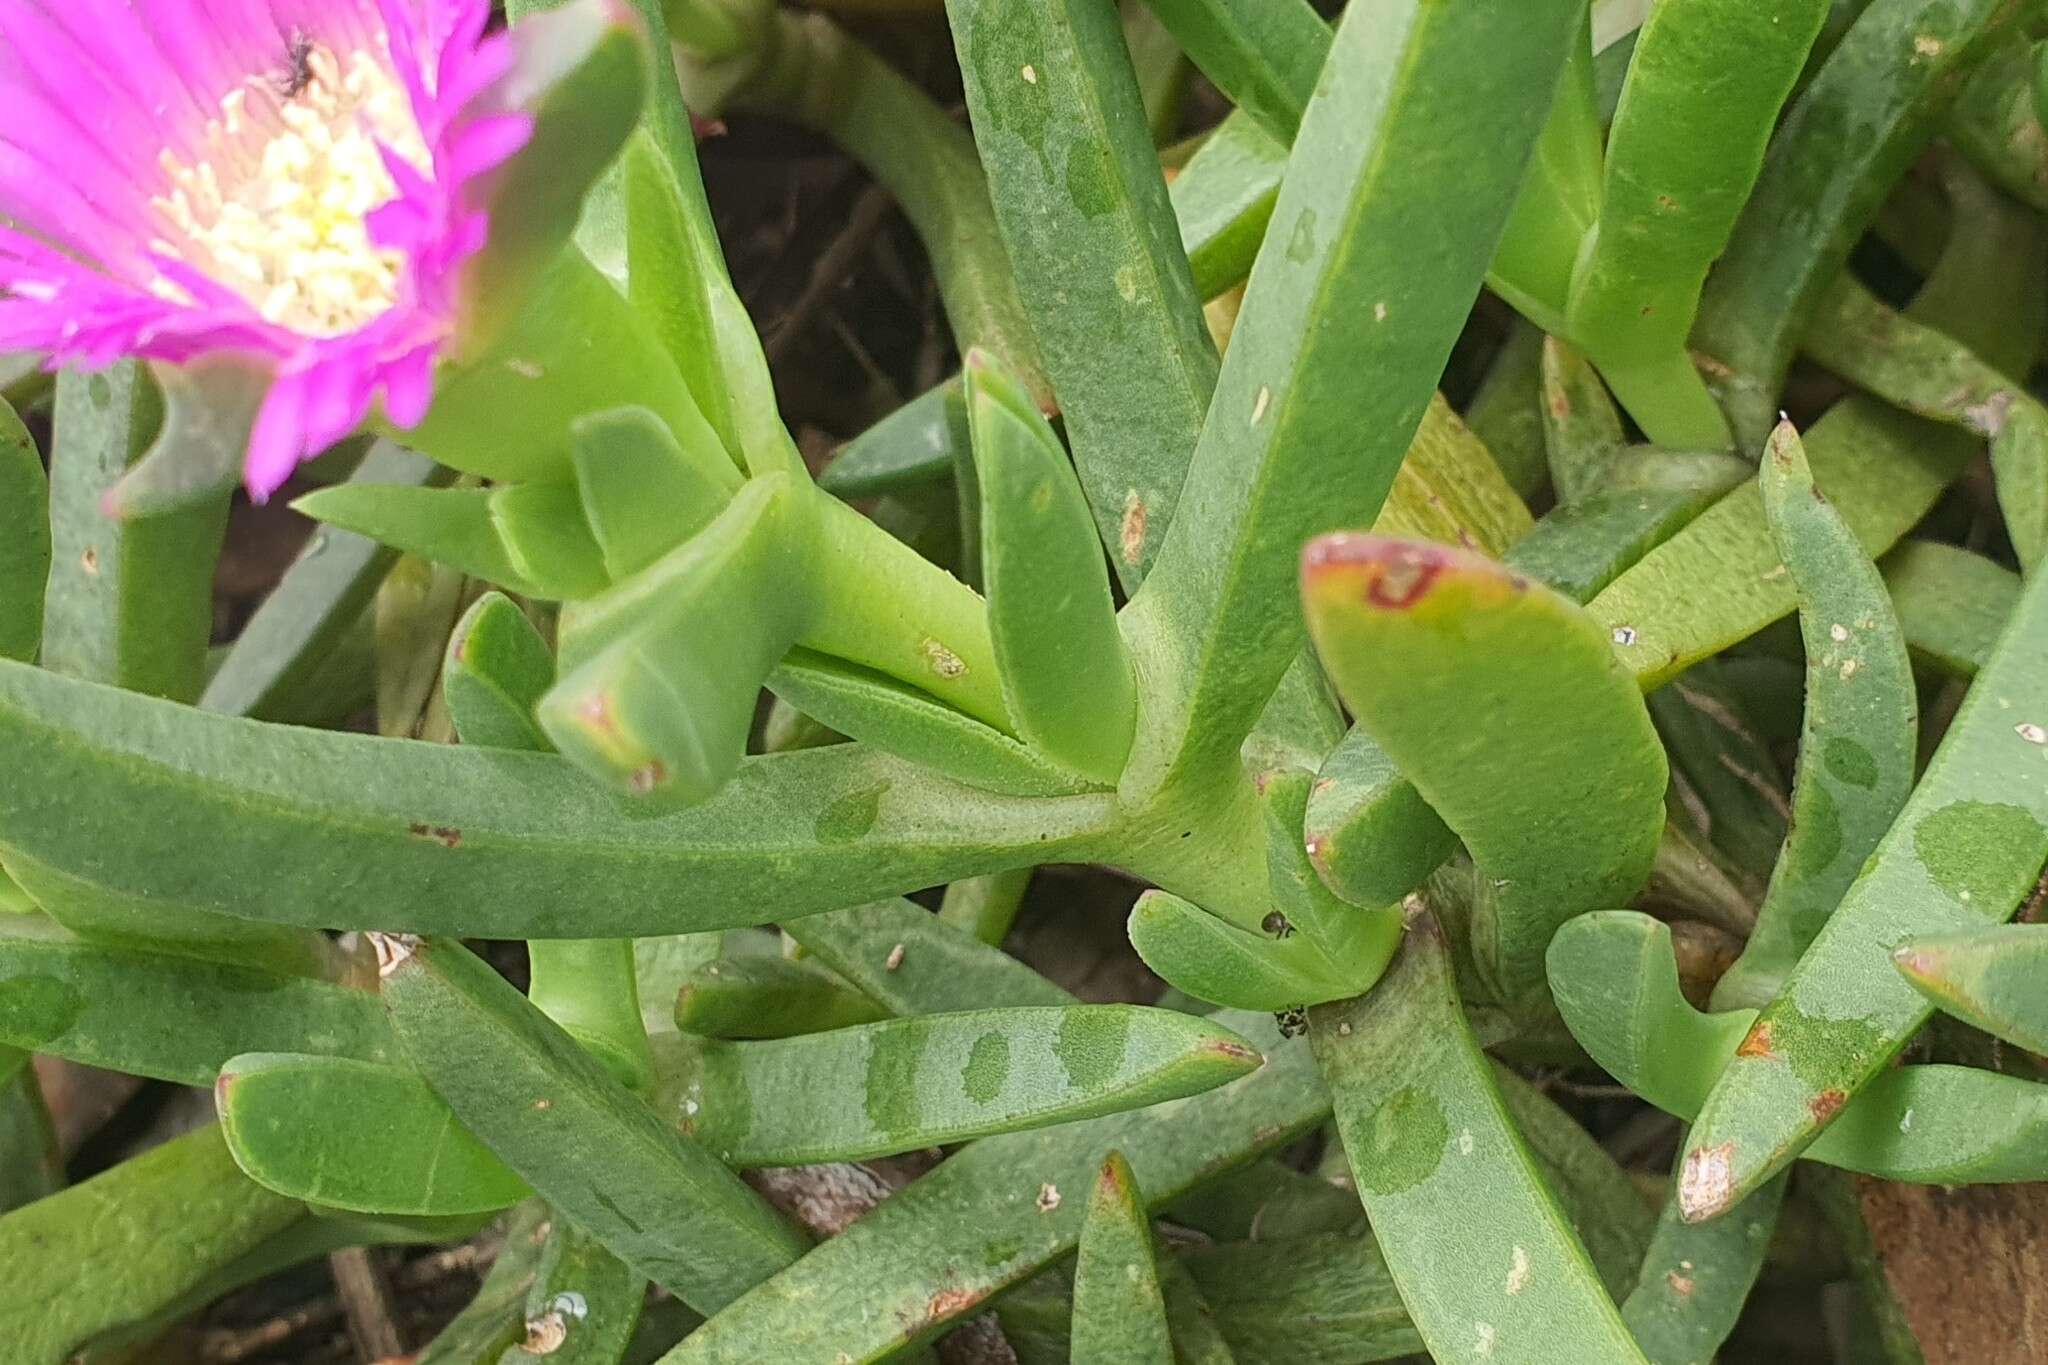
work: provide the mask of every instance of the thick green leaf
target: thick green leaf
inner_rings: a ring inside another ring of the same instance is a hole
[[[1584,1127],[1538,1087],[1507,1066],[1495,1060],[1492,1071],[1508,1115],[1584,1245],[1594,1269],[1610,1296],[1619,1300],[1636,1275],[1649,1248],[1656,1217],[1631,1177]]]
[[[1313,92],[1330,44],[1329,30],[1307,0],[1147,0],[1149,6],[1187,55],[1228,98],[1283,142],[1292,142]]]
[[[850,500],[878,496],[947,480],[971,441],[962,382],[956,377],[920,394],[841,447],[816,479],[823,490]]]
[[[2018,576],[1983,556],[1935,541],[1906,540],[1880,563],[1893,608],[1910,652],[1917,659],[1961,679],[1973,677],[1989,657],[2021,591]]]
[[[423,422],[401,434],[403,443],[455,469],[496,480],[570,480],[574,424],[588,414],[636,404],[653,410],[688,449],[712,439],[690,389],[644,318],[580,251],[561,251],[541,276],[517,295],[521,308],[483,354],[443,368],[437,376],[434,404]],[[524,209],[509,216],[523,221]]]
[[[890,1014],[902,1016],[1002,1006],[1042,1006],[1074,1003],[1066,992],[1013,957],[950,926],[916,903],[898,898],[792,921],[784,927],[793,939]]]
[[[1157,572],[1130,605],[1123,621],[1140,666],[1169,700],[1144,712],[1126,788],[1142,794],[1182,782],[1206,784],[1234,753],[1302,644],[1300,618],[1290,606],[1297,546],[1316,532],[1370,522],[1378,514],[1496,245],[1582,13],[1571,0],[1543,0],[1506,9],[1476,0],[1387,0],[1350,11],[1335,40],[1327,81],[1310,107],[1275,214],[1277,229],[1261,252],[1184,492],[1185,509],[1163,547]]]
[[[1582,354],[1554,337],[1545,339],[1542,367],[1542,410],[1545,420],[1545,442],[1552,483],[1560,503],[1574,504],[1595,493],[1606,483],[1607,472],[1626,440],[1621,418],[1599,377]]]
[[[650,1036],[676,1030],[675,1013],[680,992],[694,973],[718,960],[726,950],[729,935],[715,931],[706,933],[645,937],[633,940],[635,993],[639,1000],[644,1029]]]
[[[996,217],[1075,452],[1075,462],[1101,537],[1128,589],[1152,566],[1169,522],[1216,382],[1217,359],[1179,238],[1115,8],[1098,0],[949,0],[947,7],[981,157],[988,169]]]
[[[1088,1210],[1079,1237],[1074,1275],[1072,1357],[1075,1365],[1173,1365],[1175,1358],[1152,1240],[1150,1223],[1127,1161],[1114,1150],[1107,1157],[1090,1192]]]
[[[1538,493],[1546,481],[1547,469],[1540,397],[1541,359],[1547,338],[1542,331],[1524,319],[1517,319],[1488,367],[1466,411],[1466,421],[1491,450],[1515,490],[1525,498]]]
[[[542,701],[538,717],[549,738],[578,765],[634,795],[664,794],[698,802],[714,794],[737,769],[750,733],[760,683],[801,634],[805,590],[794,574],[805,559],[789,514],[795,487],[779,476],[752,481],[702,532],[590,607],[589,615],[563,622],[563,677]]]
[[[1170,1257],[1156,1261],[1165,1307],[1172,1359],[1179,1365],[1237,1365],[1236,1358],[1198,1287],[1179,1262]],[[1005,1318],[1005,1334],[1009,1335],[1009,1325]]]
[[[900,681],[872,670],[799,647],[791,651],[768,677],[769,689],[821,725],[974,787],[1015,796],[1062,796],[1090,790],[1096,786],[1012,737]]]
[[[1788,421],[1771,436],[1759,477],[1768,516],[1798,593],[1808,679],[1790,830],[1746,948],[1714,989],[1716,1007],[1761,1006],[1772,997],[1821,930],[1905,803],[1915,778],[1918,729],[1917,696],[1907,651],[1879,574],[1841,518],[1816,487],[1802,447]]]
[[[978,351],[965,359],[965,384],[979,494],[983,592],[1006,704],[1020,737],[1066,767],[1107,784],[1115,783],[1130,747],[1136,716],[1136,681],[1116,621],[1115,609],[1086,500],[1057,437],[1018,382]]]
[[[132,523],[113,522],[101,507],[101,497],[123,473],[156,429],[162,408],[156,390],[139,363],[125,362],[101,373],[62,373],[57,382],[50,469],[51,570],[44,610],[41,656],[45,667],[78,677],[187,702],[198,696],[204,683],[205,652],[212,625],[212,582],[228,505],[224,491],[188,509]]]
[[[1701,658],[1718,652],[1793,610],[1797,600],[1762,513],[1760,492],[1745,484],[1604,589],[1589,607],[1615,634],[1618,654],[1646,688],[1655,688]],[[1804,435],[1814,475],[1869,553],[1880,554],[1924,516],[1942,490],[1977,453],[1971,437],[1901,413],[1869,397],[1853,396],[1837,404]],[[1908,315],[1948,332],[1997,366],[2016,366],[2035,349],[2040,328],[2004,307],[2014,269],[2042,269],[2044,238],[2032,214],[1996,203],[1958,219],[1939,263]],[[1773,295],[1768,307],[1781,308],[1783,299]],[[1755,435],[1759,448],[1768,423]]]
[[[741,1168],[858,1160],[1141,1108],[1226,1085],[1261,1064],[1259,1054],[1234,1034],[1185,1014],[1122,1004],[927,1014],[784,1039],[753,1042],[702,1041],[679,1100],[682,1129],[729,1164]]]
[[[1491,985],[1512,1005],[1530,1003],[1542,991],[1542,954],[1557,926],[1574,914],[1626,901],[1646,880],[1663,824],[1664,756],[1638,692],[1614,660],[1608,635],[1583,611],[1552,591],[1471,553],[1374,536],[1332,536],[1313,543],[1302,557],[1302,593],[1317,651],[1354,713],[1470,850],[1484,878],[1472,925],[1476,956]],[[1526,782],[1530,771],[1546,774],[1540,786]]]
[[[1459,545],[1497,556],[1510,552],[1535,525],[1528,508],[1504,476],[1488,448],[1439,394],[1433,396],[1416,430],[1373,528],[1387,534],[1404,535]]]
[[[1635,447],[1617,453],[1607,468],[1603,484],[1586,496],[1553,509],[1514,545],[1504,560],[1576,602],[1586,603],[1634,564],[1678,533],[1751,474],[1751,466],[1731,456]]]
[[[832,973],[812,963],[769,955],[728,956],[708,963],[686,978],[672,1001],[676,1029],[715,1038],[749,1039],[794,1037],[870,1023],[885,1017],[887,1012],[866,997],[848,988]]]
[[[1260,781],[1266,817],[1269,883],[1281,934],[1304,933],[1352,980],[1362,983],[1376,979],[1399,944],[1401,915],[1390,905],[1364,910],[1337,897],[1318,875],[1303,837],[1310,792],[1320,779],[1304,769],[1290,768],[1264,773]]]
[[[1845,274],[1822,300],[1804,350],[1823,365],[1873,393],[1914,413],[1971,431],[1989,441],[2000,502],[2020,563],[2033,565],[2048,548],[2048,409],[2018,385],[1948,336],[1894,312]],[[2042,309],[2035,305],[2027,310],[2039,323]],[[1955,211],[1968,212],[1971,205],[1959,199]]]
[[[1367,728],[1357,724],[1324,760],[1305,811],[1306,851],[1319,875],[1341,896],[1360,906],[1389,906],[1414,889],[1457,850],[1459,840]]]
[[[375,995],[358,987],[255,967],[221,964],[82,942],[33,916],[0,916],[0,1043],[118,1071],[198,1086],[208,1085],[227,1058],[256,1049],[286,1049],[379,1061],[396,1059],[398,1050]]]
[[[481,488],[438,489],[411,482],[350,482],[309,493],[293,502],[292,509],[327,525],[461,570],[470,575],[522,595],[541,596],[540,587],[526,580],[499,536],[491,514],[493,491]]]
[[[724,452],[709,441],[687,449],[650,409],[627,406],[586,416],[573,423],[571,455],[580,497],[579,520],[585,518],[601,554],[608,581],[624,581],[709,524],[737,487],[736,472]]]
[[[601,592],[609,583],[605,558],[584,516],[579,491],[574,482],[534,482],[502,485],[491,490],[488,502],[490,523],[521,581],[533,584],[539,596],[564,600],[587,598]]]
[[[1582,7],[1580,22],[1568,50],[1564,72],[1542,127],[1535,153],[1487,275],[1487,285],[1524,316],[1549,333],[1565,335],[1572,273],[1584,242],[1593,229],[1600,208],[1601,134],[1591,40],[1591,7]]]
[[[1303,1047],[1280,1043],[1271,1022],[1255,1015],[1227,1014],[1214,1018],[1267,1053],[1268,1064],[1252,1075],[1207,1094],[1123,1115],[975,1142],[734,1304],[663,1357],[663,1365],[750,1365],[769,1360],[875,1360],[980,1309],[995,1294],[1028,1278],[1075,1248],[1092,1184],[1108,1151],[1123,1151],[1148,1204],[1167,1204],[1204,1179],[1282,1145],[1327,1115],[1327,1102]]]
[[[144,1324],[305,1216],[303,1205],[265,1191],[237,1170],[216,1128],[208,1126],[144,1152],[89,1180],[0,1217],[0,1265],[7,1266],[12,1289],[0,1310],[0,1329],[12,1354],[21,1361],[58,1362],[96,1338]]]
[[[2004,192],[2039,211],[2048,211],[2048,143],[2036,106],[2036,73],[2040,56],[2039,44],[2020,34],[2002,43],[1969,80],[1944,118],[1943,132],[1947,139]]]
[[[546,1206],[535,1198],[506,1213],[498,1225],[502,1235],[498,1252],[476,1293],[418,1354],[417,1365],[470,1365],[482,1361],[499,1361],[525,1339],[524,1306],[527,1297],[538,1285],[538,1264],[553,1240]]]
[[[407,1067],[337,1057],[254,1051],[224,1062],[214,1092],[223,1135],[241,1170],[268,1190],[321,1206],[382,1215],[437,1216],[489,1212],[511,1206],[530,1195],[528,1186],[462,1125],[424,1079]]]
[[[1909,935],[1950,929],[1974,919],[1996,922],[2009,918],[2035,884],[2048,853],[2048,674],[2048,590],[2037,580],[2024,594],[1993,658],[1979,674],[1939,749],[1896,822],[1825,927],[1762,1014],[1705,1103],[1687,1146],[1681,1200],[1688,1219],[1706,1219],[1728,1208],[1797,1156],[1858,1090],[1876,1076],[1932,1011],[1928,1003],[1891,969],[1887,953]]]
[[[340,641],[361,620],[377,588],[398,558],[397,550],[374,539],[336,528],[318,527],[276,588],[265,598],[210,677],[197,705],[219,713],[277,720],[321,680],[338,654]],[[423,485],[444,482],[449,473],[417,454],[385,441],[374,444],[350,480],[366,484]]]
[[[50,488],[36,445],[11,406],[0,403],[0,657],[33,662],[42,640],[45,587],[51,564]]]
[[[586,937],[593,926],[630,936],[696,931],[798,916],[1019,863],[1098,857],[1113,819],[1106,796],[1027,801],[976,794],[853,744],[747,760],[713,806],[654,817],[628,811],[558,757],[303,730],[208,715],[0,661],[0,737],[17,779],[0,785],[0,852],[10,867],[24,860],[92,876],[108,890],[159,904],[184,918],[203,909],[333,928],[386,928],[504,938]],[[147,811],[111,850],[103,836],[106,810]]]
[[[568,940],[540,940],[528,944],[530,975],[527,995],[531,1003],[607,1068],[611,1075],[630,1088],[644,1093],[652,1085],[654,1064],[637,989],[636,953],[631,939],[593,938]]]
[[[534,717],[534,708],[555,679],[554,658],[546,643],[524,612],[506,596],[493,592],[480,597],[460,619],[450,637],[441,673],[443,693],[462,743],[487,747],[542,752],[551,748]]]
[[[1306,1235],[1269,1237],[1189,1248],[1179,1256],[1202,1291],[1240,1365],[1348,1365],[1413,1356],[1425,1348],[1409,1318],[1377,1245],[1370,1236],[1324,1232]]]
[[[0,1215],[9,1212],[61,1190],[65,1184],[64,1157],[35,1071],[28,1053],[0,1048]]]
[[[2048,972],[2048,926],[2028,923],[1914,936],[1905,940],[1893,952],[1894,963],[1907,980],[1942,1011],[2037,1054],[2048,1054],[2048,1009],[2040,987]]]
[[[1587,915],[1565,927],[1554,942],[1550,963],[1557,1004],[1575,1037],[1605,1070],[1651,1103],[1683,1119],[1697,1116],[1718,1075],[1747,1041],[1757,1013],[1748,1009],[1702,1015],[1680,992],[1668,925],[1634,912],[1616,911]],[[1946,1184],[2036,1181],[2048,1173],[2048,1086],[1973,1068],[1947,1065],[1914,1065],[1885,1070],[1846,1103],[1833,1123],[1800,1155],[1821,1163],[1900,1182]],[[1682,1178],[1676,1191],[1683,1217],[1690,1187]]]
[[[802,1253],[800,1237],[709,1153],[676,1133],[489,967],[456,943],[395,943],[382,988],[398,1031],[415,1063],[462,1122],[563,1214],[623,1259],[700,1312],[713,1312]]]
[[[1668,538],[1744,476],[1750,467],[1732,457],[1638,448],[1615,460],[1606,489],[1550,513],[1510,546],[1481,543],[1490,551],[1504,550],[1505,563],[1581,602],[1648,550]],[[1322,877],[1337,892],[1359,906],[1389,905],[1417,886],[1455,851],[1458,840],[1364,727],[1356,726],[1323,759],[1304,822],[1309,856]],[[1391,498],[1381,523],[1391,531],[1397,504]]]
[[[2004,0],[1959,0],[1931,8],[1921,0],[1873,0],[1789,109],[1705,292],[1695,345],[1716,363],[1739,448],[1759,450],[1777,416],[1781,383],[1822,294],[1835,280],[1884,197],[1936,129],[1936,118],[1969,73],[2016,21],[2024,7]],[[1673,128],[1662,132],[1701,149],[1725,150],[1728,144]],[[1737,104],[1726,118],[1748,122],[1755,110]]]
[[[1186,995],[1229,1007],[1275,1012],[1352,995],[1372,984],[1385,960],[1355,974],[1306,936],[1287,934],[1284,920],[1277,921],[1272,931],[1263,933],[1241,928],[1165,891],[1151,890],[1140,896],[1129,917],[1128,932],[1133,947],[1153,972]],[[1360,915],[1387,913],[1359,911]]]
[[[638,124],[646,99],[650,43],[658,34],[621,5],[575,4],[524,19],[514,39],[517,57],[497,94],[508,106],[532,112],[533,130],[518,152],[490,175],[486,190],[494,224],[487,245],[466,263],[462,277],[464,338],[471,350],[492,344],[522,309],[533,284],[565,251],[588,193]]]
[[[1446,946],[1433,916],[1413,923],[1391,972],[1368,997],[1311,1011],[1310,1042],[1333,1095],[1338,1123],[1359,1192],[1410,1316],[1437,1362],[1643,1360],[1509,1116],[1460,1006]]]
[[[1675,1199],[1668,1202],[1658,1221],[1655,1239],[1641,1264],[1641,1273],[1622,1305],[1623,1318],[1652,1365],[1691,1365],[1712,1360],[1734,1327],[1761,1269],[1775,1229],[1789,1177],[1780,1175],[1724,1216],[1703,1224],[1688,1224],[1680,1217]]]
[[[620,1365],[647,1303],[648,1280],[604,1247],[602,1243],[565,1220],[554,1221],[523,1305],[526,1339],[521,1349],[504,1354],[499,1365],[521,1365],[545,1346],[550,1365]]]
[[[1684,448],[1718,450],[1733,443],[1725,420],[1685,349],[1709,267],[1722,252],[1759,171],[1778,115],[1829,12],[1828,0],[1759,6],[1745,0],[1655,4],[1639,32],[1608,138],[1600,218],[1573,273],[1569,326],[1652,441]]]
[[[1170,197],[1199,297],[1211,300],[1247,278],[1272,216],[1289,154],[1289,145],[1273,137],[1249,114],[1238,110],[1225,118],[1170,183]]]

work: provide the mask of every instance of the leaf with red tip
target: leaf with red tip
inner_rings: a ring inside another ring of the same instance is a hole
[[[1488,559],[1442,546],[1346,533],[1316,540],[1302,556],[1302,586],[1309,627],[1325,666],[1357,717],[1470,850],[1481,875],[1472,933],[1481,969],[1509,1002],[1531,999],[1542,991],[1542,955],[1555,928],[1572,915],[1626,902],[1647,878],[1663,822],[1666,763],[1639,692],[1613,656],[1607,633],[1568,599]]]

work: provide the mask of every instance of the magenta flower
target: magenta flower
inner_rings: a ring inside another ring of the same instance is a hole
[[[533,117],[495,105],[488,92],[514,63],[507,35],[484,36],[490,0],[0,0],[0,349],[48,352],[52,365],[102,366],[129,355],[178,366],[214,356],[245,360],[274,376],[251,431],[244,474],[252,494],[269,495],[299,463],[360,426],[375,404],[400,429],[421,421],[431,401],[435,360],[455,333],[461,267],[487,240],[482,180],[530,138]]]

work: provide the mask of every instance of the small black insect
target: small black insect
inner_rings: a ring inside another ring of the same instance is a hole
[[[1274,1017],[1283,1038],[1292,1038],[1300,1036],[1306,1032],[1308,1025],[1305,1007],[1293,1007],[1276,1013]]]
[[[1269,936],[1281,939],[1291,936],[1294,930],[1290,922],[1282,912],[1275,909],[1263,918],[1262,927]]]
[[[277,78],[276,85],[280,97],[290,99],[304,90],[313,82],[314,76],[310,61],[314,46],[312,39],[302,30],[294,27],[287,40],[284,69]]]

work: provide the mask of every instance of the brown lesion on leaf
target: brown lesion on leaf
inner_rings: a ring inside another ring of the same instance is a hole
[[[1767,1020],[1759,1019],[1743,1038],[1736,1051],[1736,1057],[1769,1060],[1775,1060],[1778,1056],[1772,1045],[1772,1024]]]
[[[1731,1141],[1694,1149],[1687,1154],[1681,1168],[1679,1187],[1680,1212],[1687,1222],[1696,1222],[1714,1216],[1727,1207],[1733,1195],[1733,1165],[1735,1142]]]
[[[1665,1278],[1673,1293],[1682,1299],[1689,1299],[1695,1291],[1695,1280],[1674,1270],[1668,1271]]]
[[[1830,1087],[1816,1094],[1808,1103],[1809,1112],[1816,1123],[1826,1123],[1838,1113],[1847,1101],[1847,1094],[1842,1088]]]
[[[948,1286],[931,1297],[926,1308],[926,1322],[935,1324],[959,1315],[977,1306],[984,1297],[979,1291],[967,1286]]]
[[[1383,565],[1382,571],[1371,578],[1366,587],[1365,599],[1373,605],[1393,609],[1406,609],[1427,594],[1444,567],[1442,559],[1422,554],[1399,557]]]
[[[423,822],[414,822],[409,825],[409,833],[414,837],[438,843],[449,849],[455,849],[461,846],[463,838],[462,831],[457,827],[441,825],[434,825]]]
[[[1119,549],[1123,564],[1133,567],[1140,562],[1146,539],[1149,519],[1149,507],[1135,487],[1128,492],[1119,527]]]

